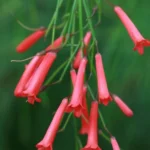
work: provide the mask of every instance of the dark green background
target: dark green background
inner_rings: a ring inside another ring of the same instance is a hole
[[[15,59],[23,59],[33,55],[34,54],[45,47],[49,43],[48,39],[45,43],[43,39],[27,52],[23,54],[16,53],[15,49],[17,44],[28,35],[32,32],[25,30],[20,26],[17,23],[10,13],[13,13],[20,20],[27,25],[31,27],[47,26],[55,8],[56,2],[55,0],[0,0],[0,84],[0,93],[1,97],[0,104],[0,150],[31,150],[35,149],[35,144],[41,140],[52,118],[52,114],[58,106],[62,98],[66,96],[70,93],[71,89],[70,90],[69,71],[64,79],[60,84],[52,86],[44,93],[40,96],[44,97],[42,103],[32,106],[25,102],[25,99],[15,98],[13,94],[14,89],[24,69],[24,65],[28,62],[18,63],[11,63],[10,60]],[[98,28],[95,29],[99,45],[99,49],[102,54],[104,63],[105,70],[110,91],[119,95],[134,111],[134,116],[131,118],[126,118],[113,102],[107,107],[102,107],[102,111],[107,125],[111,132],[117,139],[121,147],[125,150],[150,150],[150,89],[150,48],[145,48],[145,52],[143,56],[141,56],[136,52],[133,51],[133,43],[129,37],[125,29],[110,7],[103,1],[103,6],[102,21]],[[145,37],[150,38],[150,0],[113,0],[114,3],[124,8],[138,28]],[[65,131],[57,135],[54,145],[54,150],[66,149],[74,149],[74,127],[71,119],[70,122]],[[59,54],[59,58],[53,67],[52,71],[64,60],[69,51],[65,50]],[[111,145],[100,136],[100,144],[103,150],[111,150]],[[93,79],[93,90],[96,90],[96,85]],[[61,11],[63,12],[65,6],[65,2]],[[85,145],[85,139],[83,139],[83,145]]]

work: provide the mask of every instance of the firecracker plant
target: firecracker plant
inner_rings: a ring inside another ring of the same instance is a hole
[[[32,50],[32,47],[37,43],[39,39],[43,38],[43,42],[51,37],[51,43],[43,50],[39,50],[34,56],[29,58],[30,62],[26,65],[23,73],[18,82],[14,91],[14,95],[17,97],[21,97],[26,100],[27,100],[28,104],[36,105],[42,103],[42,99],[39,98],[40,93],[45,92],[49,87],[59,83],[63,80],[65,75],[70,73],[67,71],[70,70],[71,91],[70,95],[66,95],[59,105],[49,126],[45,134],[39,139],[39,143],[35,143],[37,150],[52,150],[54,140],[57,140],[56,134],[64,130],[72,117],[81,121],[81,128],[77,133],[77,149],[88,150],[97,150],[106,149],[101,147],[101,143],[98,143],[98,137],[101,136],[111,143],[113,150],[119,150],[121,149],[118,144],[116,139],[107,127],[100,109],[101,104],[106,107],[110,103],[115,102],[122,112],[128,117],[132,117],[133,113],[132,111],[119,96],[110,92],[108,88],[103,62],[102,56],[98,47],[98,43],[95,32],[102,22],[101,17],[102,7],[101,0],[57,0],[56,8],[54,13],[47,28],[41,27],[32,31],[32,33],[27,37],[17,46],[16,51],[19,53],[23,53],[28,50]],[[118,17],[122,24],[122,28],[125,27],[130,37],[134,44],[134,48],[141,56],[144,52],[144,46],[150,46],[150,41],[145,39],[141,34],[122,7],[114,5],[108,1],[107,1],[110,6],[111,11]],[[49,75],[48,74],[52,66],[57,60],[58,53],[69,46],[69,51],[65,51],[70,55],[67,60],[62,63],[54,72]],[[97,80],[97,95],[88,82],[91,77],[91,75]],[[80,135],[87,134],[87,144],[83,147],[80,138]],[[62,128],[59,127],[64,115],[69,115]],[[60,10],[63,3],[65,3],[66,8],[64,14],[61,14]],[[55,75],[62,73],[58,81],[54,81]],[[94,14],[98,17],[96,25],[94,24],[93,19]],[[100,120],[103,127],[98,126],[98,120]],[[60,34],[57,38],[56,35],[58,29]],[[57,21],[60,15],[62,20]],[[88,72],[86,67],[90,68]],[[78,42],[76,39],[78,36]],[[20,22],[18,22],[23,26]]]

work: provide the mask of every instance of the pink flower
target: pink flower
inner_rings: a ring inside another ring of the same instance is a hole
[[[14,94],[16,97],[24,97],[23,91],[25,90],[25,87],[29,79],[30,79],[34,72],[41,62],[41,60],[44,58],[40,56],[35,56],[30,62],[27,66],[26,68],[25,66],[25,70],[22,76],[15,89]]]
[[[89,118],[88,109],[87,105],[86,98],[87,87],[85,86],[84,85],[83,91],[82,102],[83,106],[81,118],[81,125],[80,134],[88,134],[89,126]]]
[[[114,9],[115,12],[118,16],[127,30],[127,31],[129,35],[133,41],[135,45],[134,50],[138,50],[139,54],[143,55],[142,54],[144,53],[144,46],[150,46],[150,41],[146,39],[144,39],[144,38],[138,30],[134,24],[130,19],[128,16],[121,7],[117,6],[115,6]]]
[[[114,138],[116,137],[111,137],[111,142],[113,150],[120,150],[120,148],[118,144],[116,139]]]
[[[81,125],[80,134],[87,134],[88,133],[89,119],[88,110],[86,102],[86,94],[87,88],[85,85],[83,88],[83,93],[81,98],[83,109],[82,110],[81,121]],[[73,68],[70,72],[72,83],[74,87],[76,80],[76,72]],[[75,115],[76,117],[76,114]]]
[[[86,146],[83,148],[81,149],[84,150],[101,150],[101,149],[98,145],[98,129],[97,125],[98,115],[98,103],[99,102],[96,101],[92,102],[91,107],[89,122],[89,125],[88,138]]]
[[[98,96],[99,96],[100,103],[104,103],[102,104],[107,105],[109,101],[113,100],[112,99],[110,95],[108,90],[107,83],[104,70],[102,61],[102,57],[101,57],[100,53],[97,53],[95,56],[96,69],[97,75],[98,92]]]
[[[131,117],[133,116],[133,113],[131,109],[116,95],[113,95],[114,100],[115,102],[121,110],[126,116]]]
[[[79,49],[75,57],[73,64],[73,68],[78,69],[81,61],[83,57],[82,54],[82,49]],[[83,51],[84,53],[84,55],[86,55],[86,51],[90,42],[91,36],[91,32],[87,32],[85,36],[83,41],[84,45]]]
[[[68,103],[68,101],[65,97],[65,99],[63,99],[53,118],[53,119],[44,137],[36,146],[38,149],[39,150],[52,150],[52,145],[53,143],[58,129],[61,121],[63,117],[63,115],[65,111],[65,109]]]
[[[84,77],[86,67],[87,61],[86,57],[85,59],[84,57],[81,61],[77,75],[76,80],[73,91],[72,95],[71,100],[68,106],[68,111],[74,111],[74,113],[76,117],[80,117],[81,115],[83,106],[82,105],[82,95],[83,91]]]
[[[40,99],[35,96],[38,94],[38,93],[42,84],[43,83],[48,72],[53,63],[56,58],[56,53],[48,52],[50,53],[48,53],[44,56],[43,60],[37,69],[32,78],[32,79],[29,84],[27,89],[23,92],[28,98],[28,102],[32,104],[34,104],[34,100],[37,100],[35,101],[40,102]]]

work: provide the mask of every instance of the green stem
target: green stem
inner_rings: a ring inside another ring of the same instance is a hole
[[[100,136],[101,134],[103,138],[104,138],[109,142],[110,142],[110,138],[105,135],[104,132],[100,131]]]
[[[105,123],[104,119],[100,110],[98,110],[99,115],[101,119],[102,124],[104,128],[106,127],[106,123]]]
[[[91,88],[88,84],[87,87],[89,91],[92,98],[92,100],[96,100],[96,98],[95,98]]]
[[[65,45],[67,43],[70,36],[72,25],[73,27],[73,20],[75,16],[75,11],[77,4],[77,0],[74,0],[74,2],[72,8],[71,14],[70,17],[69,24],[67,32],[68,36],[67,35],[66,40],[64,44]]]
[[[96,37],[94,29],[90,15],[90,10],[87,4],[87,0],[83,0],[83,3],[85,11],[87,18],[87,19],[89,26],[90,29],[94,40],[95,42]]]
[[[101,2],[102,4],[101,0],[95,0],[96,2],[96,4],[98,8],[98,23],[100,23],[101,19],[102,9],[101,5],[102,6]]]
[[[61,132],[65,130],[66,126],[67,126],[70,119],[72,115],[72,113],[70,113],[67,118],[64,125],[63,126],[58,132]]]
[[[76,119],[74,117],[73,119],[74,129],[75,141],[75,150],[78,150],[78,142],[77,129]]]
[[[82,14],[82,0],[78,0],[79,16],[79,23],[80,37],[80,41],[83,41],[83,24],[82,19],[83,21]],[[82,43],[83,45],[83,42]]]
[[[73,47],[74,43],[74,35],[71,39],[71,48],[70,55],[72,55],[73,54],[74,46]],[[75,27],[76,19],[74,16],[73,20],[72,24],[73,22],[72,29],[72,33],[76,32],[75,31]]]
[[[83,148],[82,142],[81,141],[78,135],[77,139],[78,137],[78,142],[80,149]]]
[[[89,53],[88,57],[89,55],[90,65],[90,71],[92,74],[92,71],[94,68],[93,62],[94,58],[94,43],[93,41],[89,49]],[[92,50],[91,51],[91,49],[92,49]]]
[[[50,83],[61,70],[61,68],[62,70],[68,61],[67,59],[63,64],[60,65],[50,77],[46,82],[44,86],[45,86]]]
[[[66,32],[68,25],[68,21],[66,21],[65,25],[61,33],[61,36],[66,36]]]
[[[45,37],[47,37],[48,33],[50,32],[50,30],[54,24],[55,25],[58,16],[58,12],[60,7],[63,1],[63,0],[59,0],[57,2],[56,10],[55,11],[54,14],[49,24],[47,29],[47,27],[46,34],[45,34]],[[53,27],[53,30],[56,30],[54,29],[55,28],[55,26]],[[55,34],[53,33],[53,34]],[[52,39],[54,38],[54,37]],[[54,32],[54,31],[53,31]],[[54,36],[54,35],[53,35]]]

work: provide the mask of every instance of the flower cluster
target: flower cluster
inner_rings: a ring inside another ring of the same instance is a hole
[[[89,64],[88,51],[90,44],[92,36],[92,31],[88,31],[81,42],[82,46],[80,47],[71,63],[70,77],[72,82],[72,91],[71,96],[66,96],[62,101],[56,112],[50,125],[44,137],[36,146],[38,150],[52,150],[54,140],[59,128],[62,118],[65,113],[71,113],[76,118],[80,119],[81,123],[81,128],[79,132],[81,134],[87,134],[87,145],[81,150],[101,150],[101,149],[98,143],[98,132],[99,134],[98,119],[102,116],[98,116],[99,108],[99,104],[106,106],[110,103],[114,101],[123,113],[128,117],[133,116],[133,112],[123,101],[123,100],[116,95],[111,93],[109,91],[105,74],[102,56],[98,51],[95,54],[95,62],[92,68],[96,71],[95,76],[97,80],[97,97],[92,97],[92,92],[87,83],[86,78],[86,69]],[[27,98],[27,102],[34,105],[34,102],[41,102],[41,99],[37,97],[41,89],[47,75],[55,60],[56,60],[58,49],[61,49],[61,47],[64,43],[66,39],[66,36],[59,36],[52,44],[45,48],[44,53],[39,53],[33,57],[31,61],[25,67],[25,69],[15,89],[14,94],[16,97],[20,97]],[[138,30],[124,11],[119,6],[115,6],[114,11],[120,19],[127,30],[129,34],[135,45],[134,50],[138,50],[139,54],[144,54],[144,46],[150,46],[150,41],[144,39]],[[46,29],[40,29],[36,31],[31,35],[21,42],[17,48],[17,52],[23,53],[36,43],[39,39],[45,35]],[[112,145],[113,150],[120,150],[119,146],[115,138],[110,134],[109,140]],[[87,101],[87,95],[88,91],[91,96],[92,102]],[[90,110],[89,112],[88,106],[90,106]]]

